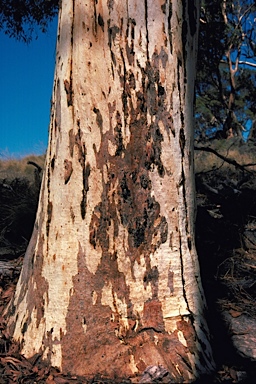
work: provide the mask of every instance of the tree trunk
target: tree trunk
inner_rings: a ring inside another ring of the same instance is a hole
[[[140,376],[147,367],[160,365],[167,369],[174,382],[191,381],[201,374],[211,371],[213,363],[204,314],[204,300],[194,239],[193,122],[193,108],[198,9],[197,1],[113,0],[63,0],[60,11],[56,66],[48,152],[35,229],[27,251],[15,298],[9,310],[9,323],[14,339],[20,342],[23,354],[29,357],[39,352],[51,364],[66,372],[81,375],[102,374],[112,378]]]

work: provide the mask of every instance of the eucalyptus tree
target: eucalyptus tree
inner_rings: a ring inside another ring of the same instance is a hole
[[[8,324],[13,338],[20,343],[22,352],[27,358],[39,353],[50,364],[77,375],[90,375],[101,374],[110,377],[140,377],[148,367],[160,367],[169,372],[171,382],[189,382],[214,368],[205,315],[205,301],[202,288],[194,235],[195,204],[193,153],[193,112],[195,71],[199,9],[197,1],[111,0],[63,0],[60,6],[54,83],[48,148],[36,222],[14,298],[8,309]]]

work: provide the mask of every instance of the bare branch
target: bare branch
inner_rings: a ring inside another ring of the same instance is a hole
[[[234,160],[222,155],[215,150],[209,147],[196,147],[195,145],[194,149],[197,150],[213,153],[213,154],[221,159],[227,163],[230,164],[243,171],[245,171],[252,174],[254,173],[253,171],[249,171],[246,167],[256,165],[255,163],[251,163],[242,165],[238,163]]]

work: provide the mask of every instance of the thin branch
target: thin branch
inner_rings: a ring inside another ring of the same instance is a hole
[[[239,18],[239,23],[241,24],[242,19],[246,16],[245,15],[249,13],[254,6],[254,4],[251,4],[244,12]]]
[[[229,164],[230,164],[243,171],[253,174],[253,171],[250,171],[244,167],[246,167],[256,165],[255,163],[251,163],[242,165],[238,163],[234,160],[222,155],[215,150],[209,147],[196,147],[195,145],[194,149],[197,150],[213,153],[213,154]]]

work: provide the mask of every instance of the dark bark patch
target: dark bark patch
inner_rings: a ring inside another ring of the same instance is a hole
[[[170,294],[173,294],[174,292],[174,272],[170,270],[168,272],[168,287],[170,290]]]
[[[161,9],[164,14],[166,14],[166,5],[167,5],[165,1],[164,4],[161,5]]]
[[[160,220],[159,228],[161,243],[165,243],[167,241],[168,235],[168,224],[165,217],[161,217],[161,222]]]
[[[134,28],[136,25],[136,20],[132,18],[129,18],[127,25],[126,34],[127,39],[129,36],[129,32],[131,28],[131,38],[134,39]]]
[[[126,44],[126,53],[129,64],[129,65],[133,65],[134,63],[135,52],[134,51],[134,45],[133,40],[129,46],[128,41]]]
[[[140,183],[142,188],[145,189],[151,189],[151,182],[147,174],[144,174],[140,175]]]
[[[154,63],[154,67],[159,68],[159,65],[161,61],[161,63],[163,68],[166,69],[166,67],[169,57],[168,59],[168,55],[166,51],[162,46],[161,49],[159,53],[155,51],[152,57],[152,62]]]
[[[73,225],[75,220],[75,215],[72,207],[70,207],[70,215]]]
[[[84,168],[86,156],[86,150],[84,142],[82,140],[82,133],[81,129],[78,129],[78,131],[76,135],[75,136],[75,144],[78,150],[78,160],[83,169]]]
[[[102,132],[103,126],[103,119],[99,109],[98,110],[95,106],[93,109],[93,111],[96,115],[96,122]]]
[[[89,163],[87,163],[83,170],[83,187],[82,194],[81,209],[81,213],[82,219],[86,219],[85,218],[87,203],[87,193],[89,189],[89,184],[88,180],[90,175],[91,168]]]
[[[112,50],[112,44],[116,38],[116,35],[120,33],[120,31],[119,27],[115,26],[110,27],[110,23],[111,21],[109,18],[107,22],[108,26],[108,44],[110,49],[111,55],[111,59],[114,66],[117,64],[114,52]],[[114,79],[114,71],[112,68],[112,74]]]
[[[66,185],[69,181],[71,177],[73,171],[72,162],[66,159],[64,161],[64,181]]]
[[[160,97],[164,95],[165,93],[165,88],[160,85],[159,83],[158,85],[158,97]]]
[[[109,11],[112,11],[114,7],[114,0],[107,0],[107,4]]]
[[[51,167],[52,171],[54,171],[55,163],[55,155],[54,155],[51,160]]]
[[[108,27],[108,41],[110,47],[111,49],[112,43],[116,38],[117,34],[121,33],[120,32],[120,28],[115,25],[116,26]],[[108,20],[108,26],[110,25],[110,20]]]
[[[155,265],[154,267],[147,271],[146,272],[144,275],[143,280],[144,285],[145,289],[146,287],[150,282],[152,289],[152,295],[154,299],[157,299],[158,297],[158,282],[159,274],[158,269]]]
[[[126,118],[127,118],[129,114],[128,107],[128,97],[126,92],[124,91],[123,90],[122,97],[123,110],[125,117]]]
[[[116,66],[116,62],[115,53],[114,55],[113,51],[111,51],[111,59],[114,65],[115,66]]]
[[[114,100],[113,104],[109,103],[108,104],[109,115],[111,127],[112,129],[112,120],[114,113],[116,110],[116,103]],[[121,117],[119,112],[118,111],[118,116]]]
[[[176,134],[175,132],[175,129],[173,125],[173,119],[171,115],[169,115],[166,120],[166,126],[168,129],[168,133],[170,130],[173,136],[174,138]]]
[[[69,132],[69,146],[70,156],[73,157],[74,149],[75,141],[75,137],[73,129],[72,128]]]
[[[121,193],[122,194],[120,194],[123,200],[126,201],[130,198],[131,198],[131,193],[128,186],[127,181],[126,174],[124,174],[124,175],[121,181],[120,180]]]
[[[157,89],[157,85],[159,82],[159,71],[155,71],[152,67],[148,66],[147,71],[148,80],[147,89],[147,99],[148,101],[147,106],[151,115],[153,116],[157,114],[158,110]]]
[[[103,32],[104,32],[104,21],[100,13],[98,16],[98,23],[100,26]]]
[[[116,156],[120,156],[124,150],[124,147],[122,133],[122,123],[121,116],[119,112],[117,112],[116,117],[116,125],[114,129],[115,136],[116,150],[115,154]]]
[[[146,224],[144,220],[141,223],[140,220],[138,216],[134,222],[135,229],[131,224],[128,228],[128,231],[130,235],[133,240],[133,245],[135,248],[139,248],[140,245],[145,242],[145,230]]]
[[[172,12],[172,2],[169,3],[169,7],[168,24],[168,28],[169,38],[170,50],[171,55],[173,51],[172,44],[172,28],[171,24]]]
[[[185,142],[186,144],[184,129],[182,128],[180,129],[179,142],[180,146],[182,155],[183,158],[184,156]]]
[[[134,74],[130,71],[128,77],[129,88],[135,90],[136,88],[136,82]]]
[[[46,227],[46,231],[47,237],[49,236],[49,232],[50,226],[52,215],[53,205],[51,201],[49,201],[47,207],[47,216]]]
[[[50,162],[51,166],[52,172],[54,170],[55,166],[55,155],[54,155],[51,160],[51,164]]]
[[[184,16],[182,26],[182,31],[183,53],[184,57],[183,55],[184,61],[186,57],[186,48],[188,36],[188,24],[185,18],[186,15],[184,13]],[[186,7],[184,4],[184,8]]]
[[[163,137],[158,126],[154,124],[152,124],[148,133],[147,137],[146,152],[145,165],[146,169],[151,170],[152,170],[152,166],[156,166],[158,171],[159,175],[163,177],[165,172],[164,169],[161,158],[161,144],[163,140]]]
[[[191,238],[190,236],[187,236],[187,240],[188,248],[191,252],[192,247]],[[188,227],[188,223],[187,222],[186,227]]]
[[[173,249],[173,232],[171,232],[169,236],[170,236],[169,239],[169,246],[171,249],[172,251]]]
[[[28,325],[26,321],[23,325],[23,326],[21,330],[22,335],[24,335],[28,328]]]
[[[68,79],[64,80],[64,86],[67,97],[67,103],[68,107],[73,105],[73,95],[72,82],[67,80]]]

